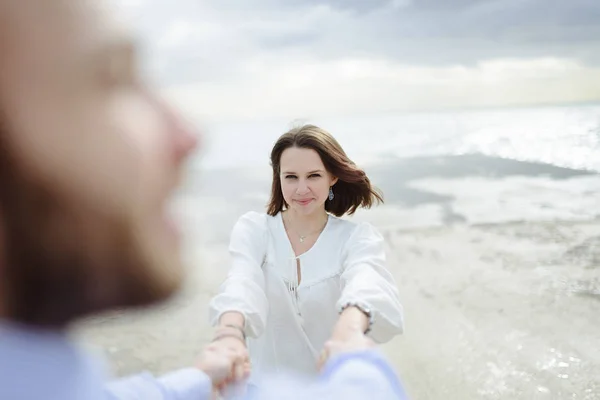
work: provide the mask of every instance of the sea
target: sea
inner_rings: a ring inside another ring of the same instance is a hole
[[[595,104],[431,112],[407,113],[382,113],[377,115],[265,121],[215,124],[206,134],[207,146],[198,161],[203,168],[211,169],[260,166],[268,162],[270,148],[279,136],[291,127],[305,122],[323,127],[335,136],[349,155],[359,163],[370,163],[386,158],[399,158],[477,154],[511,160],[537,162],[562,167],[600,172],[600,103]]]
[[[368,220],[381,228],[410,230],[459,224],[491,224],[530,221],[580,221],[600,218],[600,104],[573,105],[387,114],[288,120],[265,120],[213,124],[204,134],[202,150],[191,161],[186,183],[178,200],[184,224],[196,228],[210,226],[210,240],[225,241],[236,219],[247,210],[264,211],[269,195],[271,175],[269,153],[277,138],[291,127],[306,123],[318,125],[333,134],[351,158],[366,171],[372,181],[384,194],[385,204],[364,212],[360,211],[353,218]]]

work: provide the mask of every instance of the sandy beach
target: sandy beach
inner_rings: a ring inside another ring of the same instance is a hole
[[[406,332],[383,348],[395,366],[412,399],[600,399],[600,176],[589,172],[481,156],[389,159],[367,169],[373,180],[385,193],[386,205],[355,215],[353,219],[370,221],[382,231],[387,241],[389,267],[396,279],[405,309]],[[101,349],[107,357],[116,376],[147,370],[158,374],[193,363],[195,356],[210,337],[206,305],[228,270],[227,236],[236,218],[245,211],[262,209],[268,194],[270,174],[268,167],[260,170],[222,170],[193,174],[179,195],[177,205],[185,225],[184,257],[190,273],[182,291],[169,302],[149,310],[106,315],[83,322],[77,332],[84,341]]]

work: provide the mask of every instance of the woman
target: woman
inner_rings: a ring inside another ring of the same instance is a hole
[[[270,202],[266,214],[250,212],[240,218],[233,229],[229,248],[233,261],[228,277],[210,304],[211,323],[217,326],[215,340],[233,348],[244,346],[247,337],[252,370],[251,383],[256,383],[262,374],[291,370],[305,374],[316,374],[321,350],[328,340],[338,340],[359,330],[380,343],[388,341],[403,330],[402,310],[394,280],[385,266],[384,239],[370,224],[352,222],[339,217],[352,214],[360,207],[368,208],[383,199],[374,189],[365,173],[350,160],[336,140],[327,132],[315,126],[307,125],[290,131],[279,138],[271,153],[273,176]]]

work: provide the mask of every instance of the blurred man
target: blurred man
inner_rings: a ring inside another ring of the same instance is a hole
[[[109,309],[148,305],[168,298],[179,287],[183,272],[179,251],[179,233],[168,211],[168,199],[179,180],[183,162],[196,146],[196,138],[184,128],[174,113],[148,90],[138,76],[136,49],[128,35],[111,20],[108,12],[92,0],[0,0],[0,399],[206,399],[215,388],[243,379],[246,355],[209,345],[196,365],[158,378],[144,374],[121,380],[105,388],[103,370],[67,337],[70,323],[82,317]],[[289,398],[305,398],[308,389],[326,398],[345,398],[376,393],[381,398],[398,398],[400,392],[390,367],[376,354],[366,350],[372,344],[358,331],[344,342],[331,344],[332,360],[325,366],[324,381],[287,393]],[[264,399],[278,394],[280,382],[260,396]],[[350,387],[346,384],[353,379],[359,379]],[[286,389],[299,383],[289,381]]]

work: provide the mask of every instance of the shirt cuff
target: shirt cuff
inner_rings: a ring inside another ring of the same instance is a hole
[[[212,393],[212,383],[210,378],[203,372],[195,368],[187,368],[169,373],[159,378],[160,384],[170,393],[174,395],[176,399],[186,400],[199,399],[208,399]]]

